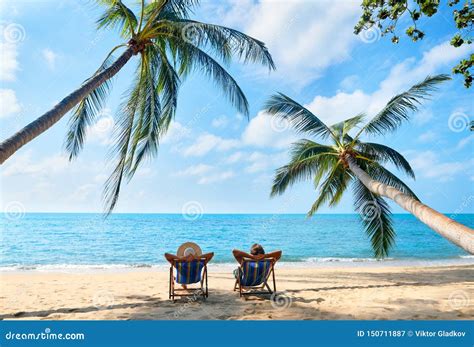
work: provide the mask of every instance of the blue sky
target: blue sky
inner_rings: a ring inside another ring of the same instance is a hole
[[[287,162],[289,143],[302,136],[296,136],[282,124],[273,123],[261,110],[264,101],[274,92],[281,91],[302,103],[329,124],[365,111],[373,115],[392,96],[431,74],[448,73],[460,58],[473,51],[472,46],[455,49],[448,44],[454,30],[450,9],[444,9],[428,22],[420,22],[428,35],[422,42],[412,43],[405,36],[397,46],[374,30],[361,37],[353,34],[353,27],[360,14],[359,1],[271,1],[227,0],[202,3],[194,18],[239,29],[267,43],[277,65],[277,71],[271,74],[257,66],[234,64],[229,69],[245,91],[251,106],[249,120],[235,111],[213,84],[198,74],[191,76],[182,86],[176,118],[155,159],[142,167],[131,182],[124,187],[116,212],[135,212],[178,213],[191,204],[206,213],[305,213],[317,195],[310,181],[298,184],[281,198],[268,199],[274,170]],[[73,90],[96,69],[112,47],[120,42],[118,34],[111,32],[96,32],[94,23],[100,12],[88,1],[0,1],[2,33],[0,137],[4,139],[40,115]],[[131,80],[136,61],[132,61],[114,80],[113,92],[97,124],[90,130],[86,146],[79,159],[69,164],[64,156],[63,143],[69,116],[65,117],[51,129],[18,152],[1,167],[2,210],[17,206],[26,211],[102,212],[101,188],[111,170],[106,164],[114,113]],[[406,178],[407,182],[425,203],[443,212],[470,213],[474,212],[474,135],[462,129],[474,111],[473,90],[466,90],[458,76],[446,83],[430,102],[395,134],[371,140],[392,146],[407,156],[417,175],[416,182]],[[337,209],[322,208],[321,212],[352,213],[352,197],[349,191]],[[402,21],[399,29],[404,30],[409,23]],[[394,212],[402,211],[394,205]]]

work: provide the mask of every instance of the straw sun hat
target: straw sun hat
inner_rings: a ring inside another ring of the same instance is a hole
[[[177,252],[177,256],[180,257],[191,255],[198,256],[202,255],[202,251],[200,247],[195,243],[191,242],[185,242],[178,248]]]

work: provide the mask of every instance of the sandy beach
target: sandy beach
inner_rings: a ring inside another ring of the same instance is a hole
[[[33,271],[5,273],[0,274],[0,319],[84,320],[137,320],[210,319],[216,320],[235,319],[295,319],[299,320],[346,319],[472,319],[474,315],[474,264],[461,266],[401,267],[276,268],[277,290],[282,293],[278,302],[273,302],[267,297],[251,296],[243,300],[233,290],[233,280],[231,272],[211,267],[209,278],[210,295],[206,301],[182,299],[174,303],[168,300],[168,272],[148,269],[131,271],[66,273]]]

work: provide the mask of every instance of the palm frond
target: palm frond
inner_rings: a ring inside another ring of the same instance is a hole
[[[188,18],[192,12],[194,7],[196,7],[201,2],[198,0],[159,0],[150,2],[145,6],[145,21],[151,25],[159,18],[167,17],[166,15],[175,17],[180,18]]]
[[[348,135],[349,131],[361,124],[364,119],[366,115],[362,113],[353,117],[332,125],[330,128],[337,137],[341,139],[341,141],[342,141],[347,138],[346,135]]]
[[[394,164],[397,168],[403,171],[408,175],[414,179],[415,179],[415,174],[408,161],[396,150],[384,145],[376,143],[362,142],[356,142],[356,148],[361,151],[363,155],[367,155],[372,157],[378,162],[390,162]]]
[[[395,243],[395,238],[396,234],[392,224],[389,205],[387,203],[382,197],[372,193],[360,180],[356,179],[353,186],[355,199],[354,204],[355,209],[359,213],[366,232],[371,242],[375,257],[379,259],[388,256],[390,250]]]
[[[321,185],[319,191],[319,196],[313,204],[310,210],[307,214],[308,218],[309,217],[313,216],[321,206],[327,203],[331,206],[335,206],[340,200],[348,185],[350,181],[351,177],[350,173],[346,170],[344,168],[341,162],[338,161],[335,165],[333,165],[330,172],[326,176],[325,180]]]
[[[127,99],[122,103],[118,120],[115,125],[113,137],[114,144],[110,152],[110,159],[114,160],[115,167],[112,173],[107,180],[105,184],[103,195],[104,202],[107,214],[112,212],[118,200],[124,176],[127,172],[127,167],[130,167],[131,159],[129,155],[129,151],[136,120],[137,114],[144,103],[143,98],[143,89],[147,78],[146,71],[146,67],[141,59],[138,69],[137,76],[129,92],[126,93]]]
[[[395,131],[403,122],[408,120],[412,112],[416,112],[423,101],[430,98],[432,92],[436,90],[439,84],[451,79],[449,75],[441,74],[442,75],[429,76],[423,81],[413,86],[407,91],[400,94],[392,98],[378,114],[364,126],[356,137],[356,140],[363,131],[368,134],[383,135],[388,132]]]
[[[205,52],[193,45],[184,41],[172,40],[179,61],[181,65],[181,68],[179,72],[185,75],[192,71],[200,72],[206,75],[210,78],[221,88],[228,99],[236,108],[240,112],[246,115],[249,113],[248,108],[249,107],[247,99],[245,95],[236,81],[219,63]]]
[[[177,96],[179,84],[179,78],[167,59],[165,54],[157,46],[148,46],[144,53],[147,66],[151,66],[151,70],[147,75],[148,78],[145,97],[146,102],[146,106],[142,112],[144,121],[139,123],[136,132],[136,138],[134,141],[134,147],[130,156],[135,158],[128,173],[128,177],[131,178],[144,158],[152,158],[157,152],[160,139],[167,131],[171,122],[175,115],[177,103]],[[161,94],[161,102],[159,97]]]
[[[400,179],[394,174],[376,162],[373,162],[366,165],[365,170],[369,176],[375,180],[387,185],[391,186],[412,197],[419,200],[415,193]]]
[[[271,196],[281,195],[285,192],[287,188],[295,183],[312,177],[318,170],[318,168],[326,162],[330,162],[334,163],[337,159],[333,148],[319,144],[309,140],[301,140],[292,145],[291,159],[289,164],[277,169],[272,188]]]
[[[94,124],[98,116],[104,107],[112,86],[112,80],[106,80],[81,101],[75,108],[69,122],[64,146],[70,160],[74,160],[83,148],[88,128]],[[92,77],[83,82],[86,83],[95,76],[109,67],[113,61],[113,57],[109,55]]]
[[[157,28],[162,28],[154,33],[159,36],[161,32],[166,34],[170,34],[176,37],[180,37],[185,36],[187,30],[193,30],[192,43],[202,49],[207,51],[208,49],[218,56],[225,62],[230,62],[231,58],[235,57],[245,63],[257,63],[267,67],[272,71],[276,68],[272,57],[264,43],[237,30],[222,26],[184,19],[174,18],[174,20],[160,20],[156,25]]]
[[[330,128],[311,112],[295,101],[282,93],[279,93],[272,96],[266,103],[264,107],[266,112],[273,116],[278,117],[286,121],[298,132],[326,138],[331,135],[337,141],[336,137],[332,132]]]
[[[120,33],[123,38],[131,38],[135,33],[138,25],[138,21],[133,11],[129,8],[120,0],[97,0],[98,3],[107,7],[106,11],[101,15],[97,21],[97,25],[98,29],[119,29]]]

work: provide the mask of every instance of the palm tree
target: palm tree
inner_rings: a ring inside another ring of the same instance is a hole
[[[282,195],[290,185],[302,180],[312,179],[319,195],[307,215],[311,216],[325,203],[332,207],[338,204],[347,188],[352,185],[355,199],[354,208],[361,215],[362,222],[369,237],[376,257],[382,258],[388,255],[389,250],[394,243],[395,233],[392,223],[389,206],[384,198],[389,198],[439,234],[470,253],[474,254],[474,231],[423,204],[406,184],[386,168],[383,164],[390,163],[414,179],[415,175],[407,160],[396,150],[381,144],[361,141],[361,135],[383,135],[396,130],[404,122],[408,120],[411,112],[417,111],[419,104],[430,96],[438,84],[449,79],[447,75],[428,77],[423,81],[391,99],[382,110],[367,122],[364,122],[365,114],[360,114],[329,127],[307,109],[290,98],[280,93],[271,97],[266,106],[266,111],[271,115],[291,125],[297,132],[331,141],[331,144],[321,144],[308,139],[302,139],[292,145],[290,162],[277,170],[272,187],[271,196]],[[349,135],[354,130],[355,136]]]
[[[94,124],[103,108],[111,86],[111,78],[118,73],[133,56],[138,56],[139,60],[133,83],[122,103],[114,131],[114,145],[111,153],[115,161],[115,168],[105,185],[104,198],[108,214],[112,211],[117,201],[124,178],[131,179],[142,160],[156,155],[160,139],[166,132],[176,112],[178,92],[181,80],[193,71],[202,72],[214,81],[226,95],[231,103],[241,112],[248,115],[248,102],[243,92],[235,80],[220,63],[228,64],[234,58],[244,62],[260,63],[271,69],[275,68],[272,58],[264,43],[235,30],[217,25],[202,23],[189,19],[190,12],[200,0],[157,0],[146,3],[142,0],[138,16],[120,0],[96,0],[100,5],[105,6],[105,12],[97,21],[99,29],[118,29],[125,42],[112,49],[98,70],[78,89],[71,93],[50,110],[0,144],[0,165],[20,148],[50,128],[75,107],[69,125],[65,146],[71,160],[77,156],[83,147],[88,127]],[[125,51],[114,61],[111,55],[121,49]]]

